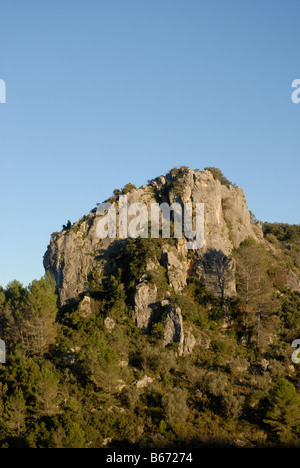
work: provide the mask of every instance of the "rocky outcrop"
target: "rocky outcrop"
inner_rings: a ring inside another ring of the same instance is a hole
[[[78,310],[82,317],[87,318],[91,317],[93,315],[92,302],[90,297],[89,296],[85,296],[81,303],[80,302]]]
[[[157,287],[146,281],[137,285],[136,287],[134,299],[135,302],[133,318],[138,328],[142,329],[144,331],[148,331],[150,323],[153,321],[154,315],[154,309],[157,298]]]
[[[251,223],[244,192],[241,188],[223,185],[208,171],[194,171],[186,168],[180,175],[172,173],[154,179],[146,186],[131,190],[128,194],[128,205],[139,202],[147,205],[150,219],[150,203],[200,203],[204,203],[204,244],[200,250],[191,252],[187,250],[185,237],[176,240],[173,244],[163,246],[163,260],[170,286],[178,294],[185,288],[187,275],[195,275],[213,292],[221,296],[222,292],[218,284],[217,274],[208,261],[209,254],[213,251],[218,252],[230,259],[233,248],[237,247],[248,236],[264,243],[261,226]],[[93,212],[62,232],[54,234],[44,257],[44,265],[56,282],[60,307],[80,298],[90,291],[91,280],[100,284],[107,269],[115,267],[110,254],[118,252],[126,240],[118,238],[118,228],[116,239],[99,239],[97,232],[99,217]],[[147,328],[152,312],[151,304],[156,302],[155,291],[143,279],[141,284],[136,285],[134,318],[141,328]],[[234,267],[228,263],[228,271],[225,289],[225,296],[235,295]],[[117,212],[117,226],[119,218],[119,208],[118,199],[111,200]],[[128,216],[128,224],[133,217]]]
[[[195,338],[191,330],[186,330],[188,331],[184,332],[184,337],[182,349],[182,355],[185,356],[192,354],[194,347],[196,344],[197,343]]]
[[[161,300],[161,306],[163,310],[163,320],[162,322],[164,327],[163,346],[167,346],[172,343],[178,343],[178,356],[186,356],[192,353],[193,349],[196,344],[196,340],[191,331],[191,330],[184,331],[184,326],[183,322],[182,313],[180,307],[175,305],[172,305],[169,300]]]
[[[110,317],[106,317],[104,320],[104,324],[107,330],[110,332],[113,330],[116,324],[114,320]]]
[[[162,307],[166,310],[164,312],[164,317],[163,324],[165,329],[163,339],[163,346],[167,347],[166,346],[171,343],[178,343],[179,347],[179,354],[182,354],[183,342],[184,338],[183,327],[183,322],[182,315],[180,307],[172,306],[169,301],[165,300],[161,302]]]
[[[178,254],[178,250],[173,247],[173,249],[168,246],[164,246],[163,249],[164,261],[164,265],[167,270],[167,274],[169,283],[176,293],[181,293],[187,283],[187,258],[181,254]]]
[[[141,389],[144,388],[154,382],[154,379],[149,376],[144,376],[143,378],[139,380],[134,382],[134,384],[136,387]]]

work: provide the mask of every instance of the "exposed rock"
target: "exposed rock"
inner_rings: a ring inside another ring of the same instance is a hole
[[[106,446],[112,442],[112,438],[106,437],[108,438],[103,439],[102,446]]]
[[[82,317],[87,318],[91,317],[93,314],[92,306],[91,302],[91,298],[89,296],[85,296],[81,303],[80,302],[79,308],[78,310]]]
[[[117,391],[121,392],[126,385],[124,381],[121,379],[120,379],[116,382],[118,383],[116,388],[117,390]]]
[[[189,262],[189,270],[187,259],[186,238],[177,239],[177,247],[167,246],[165,252],[165,262],[170,285],[177,292],[181,292],[186,283],[187,275],[195,275],[209,287],[215,285],[213,292],[218,294],[216,286],[217,282],[216,273],[207,265],[207,256],[211,251],[222,252],[226,257],[230,258],[233,248],[238,247],[241,241],[250,236],[260,242],[265,243],[260,225],[251,223],[244,193],[242,188],[222,185],[219,181],[214,179],[210,171],[194,171],[187,168],[179,181],[171,173],[151,181],[149,185],[131,191],[127,194],[128,200],[128,205],[138,202],[147,204],[150,219],[150,204],[163,201],[170,204],[175,201],[180,204],[187,203],[204,203],[204,243],[200,251],[195,251],[193,263]],[[107,269],[117,267],[111,259],[111,253],[118,252],[126,240],[120,239],[99,239],[96,231],[99,218],[94,212],[83,218],[68,229],[55,234],[49,245],[44,257],[44,263],[45,269],[49,270],[56,282],[59,299],[59,305],[63,306],[75,300],[81,295],[90,291],[89,283],[92,275],[95,281],[101,283],[104,273]],[[154,295],[148,299],[139,296],[147,295],[145,286],[141,286],[142,291],[137,290],[136,319],[142,328],[147,328],[148,319],[151,314],[151,309],[149,305],[154,299]],[[234,269],[231,270],[231,278],[228,276],[226,296],[235,295]],[[117,227],[119,218],[119,211],[118,201],[113,201],[117,214]],[[146,304],[146,312],[140,312],[142,303]],[[128,224],[132,217],[128,216]],[[154,266],[149,264],[150,270]]]
[[[144,331],[148,331],[149,325],[153,319],[154,313],[154,306],[156,302],[157,296],[157,287],[145,281],[141,283],[136,286],[135,297],[135,305],[134,310],[133,317],[138,328],[142,329]]]
[[[292,375],[295,373],[295,366],[291,365],[289,365],[288,368],[289,374]]]
[[[70,230],[61,232],[52,239],[44,257],[44,265],[56,282],[60,307],[73,302],[83,293],[89,292],[89,288],[87,285],[90,274],[93,270],[100,278],[103,273],[104,267],[108,259],[110,245],[114,242],[110,239],[104,239],[100,241],[96,233],[96,219],[95,215],[89,215],[85,219],[74,224]]]
[[[240,339],[240,343],[244,346],[246,346],[248,344],[249,340],[249,338],[245,336],[242,336]]]
[[[147,386],[152,383],[153,383],[154,379],[148,376],[146,376],[139,380],[134,382],[134,385],[138,388],[143,388]]]
[[[114,320],[112,318],[108,317],[107,316],[104,320],[104,324],[107,330],[110,332],[113,330],[116,324]]]
[[[122,367],[127,367],[129,363],[128,362],[127,360],[120,360],[119,362],[119,366]]]
[[[187,259],[181,255],[179,256],[177,251],[174,247],[172,251],[169,247],[165,246],[163,249],[165,264],[167,271],[168,278],[170,286],[174,288],[175,292],[178,293],[182,292],[182,291],[186,285],[187,275]]]
[[[194,336],[190,330],[187,330],[184,334],[184,338],[182,350],[182,355],[185,356],[192,354],[193,349],[196,344],[196,340]]]
[[[168,299],[165,299],[161,301],[160,305],[164,308],[170,305],[170,303]]]
[[[163,323],[165,330],[163,338],[163,346],[167,346],[169,344],[173,342],[179,344],[178,351],[179,355],[182,355],[183,351],[184,336],[183,331],[183,322],[182,315],[180,307],[171,305],[168,301],[164,300],[161,304],[165,309]]]
[[[261,360],[260,365],[263,371],[266,372],[268,370],[269,366],[269,364],[270,364],[268,360],[264,359],[262,359],[262,362]]]
[[[108,412],[118,412],[123,414],[126,413],[126,409],[122,407],[114,405],[113,405],[108,408]]]
[[[247,441],[240,439],[236,439],[233,441],[236,446],[239,447],[245,447],[247,445]]]

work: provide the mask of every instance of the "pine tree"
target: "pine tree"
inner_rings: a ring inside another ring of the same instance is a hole
[[[106,344],[103,337],[100,332],[95,332],[91,339],[89,344],[82,349],[81,354],[81,366],[84,372],[88,377],[97,387],[102,389],[104,392],[109,394],[115,391],[118,383],[119,375],[118,357],[115,351]]]
[[[268,398],[268,407],[266,414],[265,422],[269,425],[273,433],[279,441],[285,444],[293,444],[298,440],[299,444],[300,430],[300,396],[293,385],[285,379],[281,379],[269,393]]]
[[[57,298],[55,294],[55,284],[48,273],[38,281],[33,281],[29,287],[29,296],[26,302],[26,308],[22,324],[24,328],[25,342],[27,350],[30,355],[36,355],[41,357],[48,351],[49,347],[54,341],[57,329],[55,321],[57,313]]]
[[[272,334],[277,327],[278,319],[275,315],[277,308],[277,302],[273,296],[273,292],[272,283],[267,273],[266,251],[252,239],[248,239],[243,242],[235,253],[235,259],[237,263],[237,282],[238,296],[243,306],[244,316],[244,324],[246,332],[252,336],[252,340],[255,341],[258,349],[265,347],[269,342]]]
[[[25,430],[26,405],[26,403],[21,389],[17,389],[13,395],[12,395],[6,400],[4,414],[4,418],[6,426],[11,433],[19,437]]]
[[[35,399],[34,409],[35,415],[37,418],[45,416],[53,416],[59,412],[59,401],[58,397],[59,389],[59,380],[55,372],[51,369],[50,365],[44,364],[41,369],[39,373],[37,374],[35,382],[32,389],[32,392]]]

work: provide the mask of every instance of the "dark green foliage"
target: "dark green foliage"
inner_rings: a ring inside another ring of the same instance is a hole
[[[162,254],[158,244],[155,239],[148,239],[138,238],[136,239],[130,239],[125,243],[123,248],[116,254],[114,254],[110,257],[117,263],[120,273],[120,281],[125,284],[126,288],[132,288],[140,279],[145,272],[147,263],[150,260],[161,260],[161,256]],[[152,276],[156,274],[153,272]]]
[[[265,422],[269,425],[275,437],[279,442],[290,445],[295,444],[295,446],[300,435],[300,396],[293,385],[286,380],[282,379],[277,382],[272,390],[269,392],[267,400],[267,406]]]
[[[136,190],[136,186],[134,184],[130,183],[129,183],[125,185],[121,191],[121,194],[124,195],[134,190]]]
[[[99,332],[95,332],[90,338],[89,343],[82,347],[78,357],[78,365],[84,375],[86,380],[91,382],[98,388],[102,389],[106,393],[113,393],[117,387],[119,375],[118,357],[116,353],[105,341],[103,335]]]
[[[163,266],[159,265],[156,269],[150,270],[147,274],[147,278],[151,283],[156,285],[157,289],[162,292],[166,292],[169,288],[166,269]]]
[[[10,342],[12,346],[20,346],[25,350],[28,355],[37,355],[41,357],[48,351],[50,346],[53,342],[56,334],[56,327],[55,323],[57,312],[57,299],[54,293],[55,287],[54,283],[49,274],[47,274],[41,280],[32,282],[28,289],[23,288],[18,282],[10,283],[4,295],[4,302],[0,310],[0,332],[4,339]]]
[[[299,294],[287,290],[282,299],[281,303],[280,316],[285,328],[292,330],[300,330],[300,298]]]
[[[203,311],[200,306],[200,305],[195,302],[194,302],[188,297],[184,295],[175,295],[171,298],[170,303],[180,307],[182,313],[183,319],[188,321],[193,322],[199,323],[203,317]]]
[[[284,243],[297,244],[299,245],[300,241],[300,225],[293,225],[281,223],[272,223],[265,222],[263,225],[263,229],[264,235],[271,234],[275,236],[280,242]]]
[[[192,277],[187,280],[188,285],[186,293],[192,300],[194,302],[200,306],[199,312],[198,316],[199,324],[207,322],[207,317],[213,322],[218,321],[222,319],[224,315],[222,307],[221,299],[217,297],[206,289],[206,287],[196,278]]]
[[[94,269],[89,276],[90,315],[82,312],[83,298],[57,311],[55,287],[49,275],[25,288],[16,280],[0,290],[0,337],[7,343],[7,363],[0,366],[0,447],[60,448],[147,447],[174,448],[244,444],[248,447],[273,446],[300,446],[300,406],[299,365],[291,362],[292,340],[300,338],[300,299],[298,293],[274,288],[268,271],[279,262],[292,260],[296,270],[297,229],[282,228],[277,232],[277,227],[267,232],[285,253],[280,260],[251,239],[246,239],[234,253],[236,263],[237,297],[230,299],[220,293],[218,298],[206,289],[197,277],[189,277],[184,291],[177,295],[169,284],[163,254],[163,243],[158,239],[134,239],[118,244],[119,249],[112,248],[109,266],[101,275]],[[185,335],[192,334],[196,342],[191,355],[182,355],[179,343],[171,343],[165,348],[166,321],[160,303],[164,298],[181,310]],[[138,329],[133,320],[135,287],[142,279],[158,290],[154,321],[147,334]],[[176,177],[182,181],[186,168],[173,169],[169,181],[171,190]],[[224,307],[228,313],[224,319]],[[291,251],[285,247],[287,241]]]
[[[228,186],[233,185],[224,175],[220,169],[215,167],[205,167],[204,170],[211,172],[215,180],[219,180],[220,184]]]
[[[300,271],[300,225],[291,225],[284,223],[268,223],[266,222],[262,225],[264,234],[267,240],[274,245],[276,248],[281,249],[281,259],[282,266],[292,269],[299,277]]]
[[[72,224],[70,220],[68,220],[67,224],[62,226],[62,228],[65,232],[65,230],[70,230],[70,229],[72,226]]]

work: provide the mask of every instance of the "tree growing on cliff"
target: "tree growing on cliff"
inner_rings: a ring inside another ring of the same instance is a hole
[[[234,262],[220,250],[219,251],[211,249],[204,255],[205,267],[206,271],[208,272],[213,279],[217,287],[218,293],[221,300],[221,306],[223,311],[226,316],[227,314],[227,309],[226,304],[227,292],[229,285],[233,278],[234,272]]]
[[[204,170],[211,172],[215,180],[217,180],[223,185],[229,186],[232,185],[234,186],[234,184],[227,179],[219,168],[213,167],[205,167]]]

